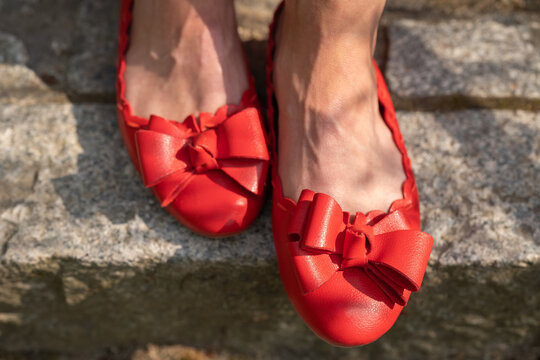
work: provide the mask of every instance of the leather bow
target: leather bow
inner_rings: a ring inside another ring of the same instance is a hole
[[[351,225],[349,213],[344,212],[336,201],[327,195],[304,190],[293,213],[288,229],[289,247],[297,274],[297,278],[304,293],[310,293],[324,284],[338,271],[347,271],[352,268],[361,268],[370,279],[393,301],[402,306],[406,304],[408,298],[403,290],[415,292],[420,288],[433,243],[432,237],[427,233],[410,229],[405,216],[398,209],[381,218],[377,223],[359,212]],[[368,225],[373,221],[375,225]]]
[[[152,116],[147,127],[136,132],[137,149],[144,183],[147,187],[153,187],[163,207],[169,205],[194,178],[209,171],[221,171],[249,192],[259,196],[263,190],[269,156],[264,133],[256,108],[248,108],[229,116],[226,108],[221,108],[216,114],[200,113],[198,124],[194,116],[190,116],[182,123],[166,120],[157,116]]]

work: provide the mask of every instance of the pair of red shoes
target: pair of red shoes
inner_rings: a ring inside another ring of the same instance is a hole
[[[390,97],[381,73],[375,64],[381,113],[403,157],[403,164],[407,178],[403,186],[403,198],[393,202],[388,213],[373,211],[366,214],[357,213],[353,222],[334,199],[324,194],[305,189],[297,202],[283,196],[277,168],[276,116],[278,112],[274,110],[273,85],[272,80],[275,24],[284,4],[277,9],[270,32],[267,66],[267,85],[270,127],[270,139],[266,136],[252,79],[239,105],[222,106],[215,114],[201,113],[198,120],[191,114],[181,123],[156,116],[146,119],[134,115],[125,97],[124,71],[133,0],[123,0],[120,27],[117,87],[117,99],[119,123],[123,138],[132,161],[142,177],[145,185],[151,188],[163,206],[183,224],[198,233],[214,237],[231,235],[244,230],[257,216],[263,202],[266,179],[270,163],[272,164],[273,205],[272,224],[280,274],[289,298],[305,322],[320,336],[331,343],[344,346],[362,345],[376,340],[392,326],[412,293],[419,290],[433,243],[431,236],[420,231],[419,199],[412,171]],[[271,145],[272,157],[268,151],[268,141]]]

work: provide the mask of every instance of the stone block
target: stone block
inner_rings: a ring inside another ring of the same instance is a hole
[[[0,220],[0,349],[12,351],[80,352],[111,346],[182,343],[212,349],[232,351],[265,359],[324,359],[511,358],[536,359],[540,354],[536,341],[540,332],[539,257],[540,251],[537,180],[539,157],[540,115],[523,111],[465,111],[440,114],[402,111],[399,116],[419,184],[425,230],[435,235],[435,246],[422,290],[416,294],[392,330],[372,345],[355,349],[335,348],[318,339],[302,323],[285,296],[277,270],[271,235],[270,202],[252,227],[242,235],[225,239],[209,239],[191,234],[161,208],[136,175],[120,140],[113,105],[77,105],[67,104],[32,105],[0,104],[0,154],[2,193]],[[15,191],[19,181],[26,184],[23,191]]]
[[[400,11],[418,14],[419,15],[440,16],[451,16],[472,17],[478,14],[489,13],[508,13],[514,11],[540,11],[540,3],[535,0],[486,0],[482,1],[470,0],[388,0],[386,6],[388,10],[395,11]]]
[[[20,103],[53,102],[60,102],[65,101],[65,96],[61,93],[52,90],[27,66],[28,62],[28,52],[21,40],[11,34],[0,32],[0,103]]]
[[[396,96],[398,105],[409,100],[420,106],[429,106],[430,99],[437,98],[441,99],[441,108],[458,108],[461,100],[466,106],[483,105],[508,108],[527,107],[539,108],[540,100],[540,45],[539,39],[540,24],[538,16],[479,16],[473,20],[453,19],[437,23],[421,20],[403,19],[389,25],[389,36],[390,48],[386,74],[392,91]]]

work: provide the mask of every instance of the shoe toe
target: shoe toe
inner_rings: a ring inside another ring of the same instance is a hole
[[[297,276],[298,269],[295,265],[288,248],[286,214],[282,212],[275,205],[274,214],[273,229],[279,268],[286,292],[296,310],[309,327],[319,336],[326,341],[334,345],[347,347],[364,345],[376,340],[390,329],[395,322],[403,307],[393,301],[370,279],[362,268],[351,268],[343,270],[338,270],[319,287],[308,293],[304,292]],[[407,300],[411,293],[405,290],[404,294]]]
[[[221,237],[234,235],[246,229],[256,217],[263,203],[263,196],[257,196],[248,192],[231,179],[219,171],[212,171],[197,176],[184,188],[174,201],[166,209],[177,218],[180,222],[193,231],[202,235],[212,237]]]
[[[355,346],[364,345],[376,340],[390,329],[399,315],[403,307],[390,300],[365,274],[362,269],[349,269],[345,271],[339,271],[326,283],[312,293],[300,295],[298,288],[291,291],[296,298],[295,307],[309,326],[322,338],[328,342],[340,346]]]

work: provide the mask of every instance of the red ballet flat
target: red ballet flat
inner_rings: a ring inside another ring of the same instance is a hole
[[[283,2],[276,11],[271,27],[268,46],[267,69],[268,111],[271,131],[273,203],[272,224],[280,274],[288,297],[302,318],[316,334],[330,343],[341,346],[354,346],[367,344],[377,339],[390,329],[409,299],[411,292],[419,291],[433,244],[432,236],[420,231],[419,199],[411,166],[389,94],[382,75],[375,62],[381,115],[392,132],[395,143],[402,154],[406,180],[403,185],[403,198],[394,201],[388,212],[372,211],[366,214],[357,212],[353,222],[349,213],[343,211],[338,203],[328,195],[304,189],[297,202],[284,197],[278,172],[277,141],[277,112],[272,79],[276,21],[283,7]]]
[[[262,122],[260,109],[252,77],[249,88],[243,95],[240,104],[222,106],[215,114],[201,113],[197,119],[191,114],[182,123],[153,116],[148,119],[134,115],[125,96],[124,72],[126,67],[125,56],[129,42],[129,30],[132,18],[133,0],[123,0],[121,10],[117,80],[117,106],[119,126],[131,160],[142,177],[145,185],[151,189],[163,207],[188,228],[200,234],[213,237],[229,236],[242,231],[255,219],[263,203],[266,178],[269,165],[267,139]]]

